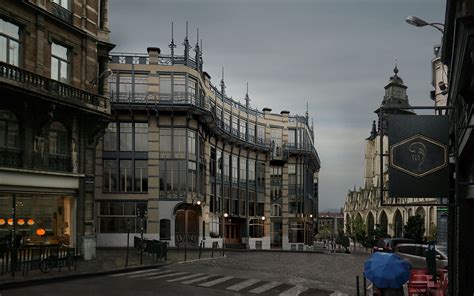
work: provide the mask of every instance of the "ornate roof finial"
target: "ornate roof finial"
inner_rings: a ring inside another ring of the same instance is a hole
[[[199,38],[199,28],[197,28],[197,36],[196,43],[194,51],[195,51],[195,62],[196,70],[199,71],[200,71],[200,55]]]
[[[220,85],[221,87],[221,92],[223,96],[224,94],[225,89],[224,74],[224,67],[222,67],[222,77]]]
[[[171,34],[171,44],[170,42],[169,46],[171,50],[172,64],[174,64],[174,48],[176,48],[176,46],[174,42],[174,30],[173,23],[172,21]]]
[[[186,35],[183,44],[185,48],[184,49],[184,55],[185,63],[186,67],[188,65],[189,55],[189,49],[190,47],[188,37],[188,21],[186,21]]]
[[[305,114],[306,120],[306,124],[309,125],[309,104],[307,100],[306,112]]]
[[[248,81],[247,83],[247,89],[245,97],[246,105],[246,107],[248,110],[250,105],[249,104],[250,100],[248,92]]]
[[[394,67],[393,71],[395,74],[396,76],[399,71],[397,65],[397,58],[395,58],[395,69]]]

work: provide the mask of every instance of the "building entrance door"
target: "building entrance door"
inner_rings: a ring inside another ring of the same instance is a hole
[[[241,244],[241,240],[240,225],[239,223],[226,222],[225,229],[225,243],[228,244]]]
[[[271,248],[281,248],[282,246],[282,222],[272,222],[271,227]]]

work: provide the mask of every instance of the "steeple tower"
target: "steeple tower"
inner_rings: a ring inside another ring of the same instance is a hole
[[[406,93],[407,86],[404,83],[401,77],[398,76],[398,68],[396,63],[394,70],[393,68],[394,75],[390,77],[388,84],[384,87],[385,89],[385,94],[381,106],[384,107],[411,107],[409,103],[407,94]],[[383,113],[396,114],[416,114],[410,109],[401,109],[399,110],[387,110]],[[379,114],[380,108],[374,112]]]

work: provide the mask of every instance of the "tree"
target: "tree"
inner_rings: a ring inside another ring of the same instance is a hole
[[[349,249],[350,243],[349,238],[342,233],[339,233],[339,234],[335,241],[337,245],[338,244],[341,245],[345,248],[345,252],[348,253],[350,253]]]
[[[363,245],[366,237],[366,230],[367,228],[361,217],[361,216],[358,215],[354,220],[352,226],[354,241],[354,243],[358,242]]]
[[[332,228],[330,224],[327,224],[320,228],[319,232],[316,236],[316,237],[318,240],[331,239],[332,237]]]
[[[404,237],[413,239],[417,243],[422,243],[423,241],[423,235],[425,231],[424,222],[424,218],[419,215],[415,215],[408,218],[408,220],[405,226],[404,227]]]

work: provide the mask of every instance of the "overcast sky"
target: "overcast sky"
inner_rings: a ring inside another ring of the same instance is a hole
[[[182,55],[185,32],[185,22],[189,20],[189,38],[192,45],[196,44],[196,30],[198,26],[203,45],[204,70],[210,73],[213,84],[218,85],[221,77],[221,68],[225,67],[226,94],[243,102],[248,81],[251,105],[256,108],[271,107],[275,113],[288,109],[293,114],[304,114],[308,101],[310,118],[314,118],[316,147],[322,162],[320,174],[320,211],[342,207],[349,189],[363,185],[365,139],[369,134],[372,121],[377,118],[373,112],[381,103],[384,93],[384,87],[393,73],[394,63],[398,60],[399,75],[408,87],[407,91],[411,105],[433,104],[429,97],[431,74],[430,62],[433,57],[433,45],[440,43],[441,33],[430,27],[418,28],[408,25],[405,21],[406,16],[415,15],[431,22],[444,22],[445,0],[287,0],[199,0],[109,0],[109,12],[111,40],[116,45],[115,52],[131,52],[146,53],[146,47],[153,46],[161,48],[162,52],[168,55],[172,20],[174,25],[176,52]]]

